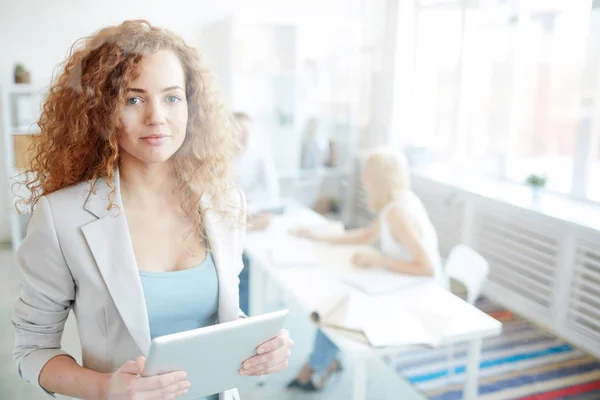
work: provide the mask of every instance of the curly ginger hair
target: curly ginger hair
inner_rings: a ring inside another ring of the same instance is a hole
[[[236,149],[235,127],[231,114],[223,107],[212,75],[195,49],[185,44],[181,37],[167,30],[155,27],[143,20],[126,21],[119,25],[105,28],[90,36],[75,42],[61,72],[51,86],[38,123],[42,133],[34,139],[30,149],[32,157],[25,171],[25,184],[32,194],[20,203],[33,209],[40,197],[81,182],[90,181],[92,190],[97,179],[104,176],[112,190],[109,207],[113,206],[115,188],[113,179],[119,163],[118,136],[121,130],[120,113],[126,102],[127,89],[135,78],[134,66],[141,61],[143,55],[161,50],[171,50],[178,56],[185,74],[185,88],[188,105],[188,119],[186,136],[182,145],[172,158],[177,188],[183,199],[182,208],[202,232],[202,219],[199,209],[199,199],[205,191],[211,193],[213,207],[224,216],[232,211],[223,202],[227,190],[233,186],[230,168]]]

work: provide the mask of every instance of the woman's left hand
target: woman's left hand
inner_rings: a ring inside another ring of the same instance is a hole
[[[289,331],[283,329],[277,337],[260,345],[257,349],[258,354],[243,362],[242,367],[239,371],[240,374],[246,376],[257,376],[270,374],[279,372],[288,367],[288,362],[294,342],[290,339]]]
[[[352,259],[352,263],[356,266],[365,268],[366,267],[370,267],[378,265],[381,265],[381,258],[380,254],[374,251],[359,251],[354,255]]]

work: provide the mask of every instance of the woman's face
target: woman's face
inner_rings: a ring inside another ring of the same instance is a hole
[[[121,119],[123,131],[119,138],[119,145],[122,151],[144,163],[150,164],[166,162],[180,148],[185,138],[188,118],[188,110],[185,87],[185,75],[179,59],[172,51],[162,50],[153,54],[144,55],[141,61],[135,67],[139,75],[131,84],[128,89],[127,100],[121,113]]]

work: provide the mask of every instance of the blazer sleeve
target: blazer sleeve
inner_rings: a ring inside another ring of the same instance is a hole
[[[246,199],[244,193],[241,189],[238,189],[239,193],[240,201],[240,220],[238,224],[238,254],[236,254],[236,274],[238,293],[239,291],[239,275],[244,267],[243,260],[243,254],[245,246],[246,229],[247,219],[247,206]],[[238,313],[240,318],[245,318],[247,317],[240,308]]]
[[[15,341],[13,355],[21,377],[39,387],[39,376],[42,369],[49,360],[58,355],[69,355],[61,349],[61,341],[64,327],[75,297],[75,284],[60,247],[49,202],[46,197],[40,197],[29,224],[27,234],[16,254],[17,264],[24,276],[20,286],[20,293],[14,307],[12,321],[15,332]],[[45,391],[53,397],[53,393]]]

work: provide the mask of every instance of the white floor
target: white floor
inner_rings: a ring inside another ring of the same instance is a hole
[[[296,373],[309,354],[315,329],[300,310],[290,309],[291,313],[287,326],[296,344],[294,348],[289,369],[281,373],[268,377],[263,385],[241,392],[242,400],[275,399],[291,400],[310,399],[351,399],[352,366],[346,362],[344,371],[334,377],[320,393],[308,394],[286,389],[285,385]],[[50,398],[19,378],[12,359],[13,333],[11,323],[12,304],[18,293],[19,273],[15,265],[12,253],[6,248],[0,248],[0,284],[3,288],[0,292],[0,400],[33,400]],[[385,400],[389,399],[416,400],[425,400],[423,396],[417,393],[397,374],[377,359],[369,365],[368,399]],[[63,347],[78,359],[80,355],[77,333],[73,318],[69,318],[63,338]]]

